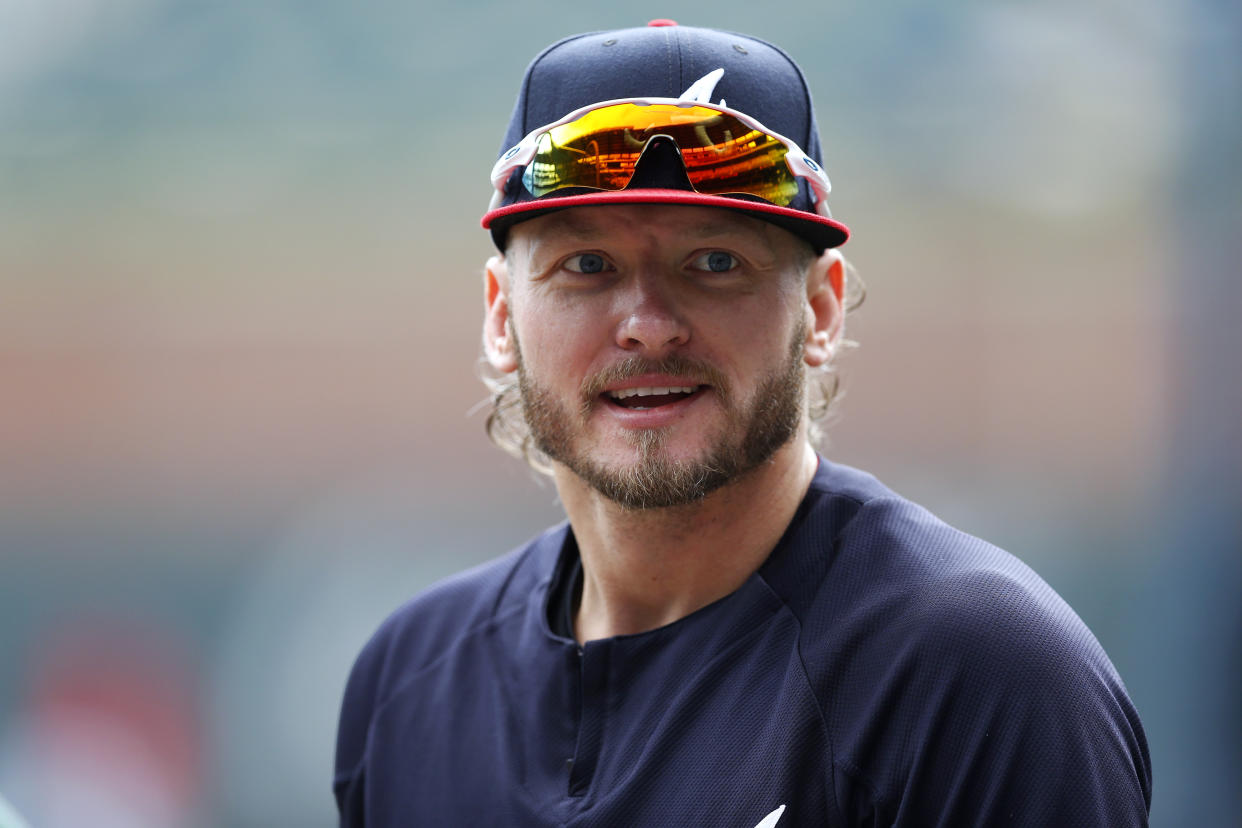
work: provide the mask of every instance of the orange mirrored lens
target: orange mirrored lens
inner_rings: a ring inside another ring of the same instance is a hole
[[[702,106],[683,107],[665,104],[642,105],[627,103],[595,109],[572,122],[555,127],[538,138],[536,154],[523,175],[523,182],[535,197],[571,187],[611,190],[622,190],[632,178],[636,162],[652,136],[667,135],[677,143],[691,183],[700,194],[749,194],[785,207],[798,193],[797,181],[784,161],[787,149],[783,143],[729,115]]]

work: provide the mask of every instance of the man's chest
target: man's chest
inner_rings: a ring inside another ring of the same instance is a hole
[[[762,627],[714,652],[684,652],[665,646],[571,646],[515,662],[484,642],[480,652],[459,652],[389,701],[372,724],[365,777],[368,824],[473,824],[593,826],[718,825],[745,828],[824,823],[835,807],[831,799],[831,751],[816,700],[801,669],[791,628],[778,624]]]

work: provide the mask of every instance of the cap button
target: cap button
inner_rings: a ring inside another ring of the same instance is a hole
[[[652,19],[647,25],[650,27],[659,27],[678,26],[676,20],[662,19]]]

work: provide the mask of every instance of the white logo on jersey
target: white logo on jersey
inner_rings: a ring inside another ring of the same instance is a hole
[[[718,82],[724,73],[724,68],[719,68],[704,76],[695,82],[680,96],[680,100],[690,101],[710,104],[710,99]],[[720,102],[720,106],[725,106],[723,98]]]
[[[759,823],[754,828],[775,828],[787,806],[783,804],[768,815]]]

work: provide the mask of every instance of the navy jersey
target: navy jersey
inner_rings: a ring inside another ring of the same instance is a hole
[[[557,632],[556,608],[578,551],[565,524],[498,560],[437,585],[396,612],[365,646],[348,681],[340,722],[334,787],[343,826],[736,826],[1145,826],[1152,776],[1140,721],[1113,666],[1081,620],[1040,578],[1014,557],[943,523],[859,471],[823,462],[785,535],[763,565],[735,592],[670,625],[644,633],[579,643]]]

